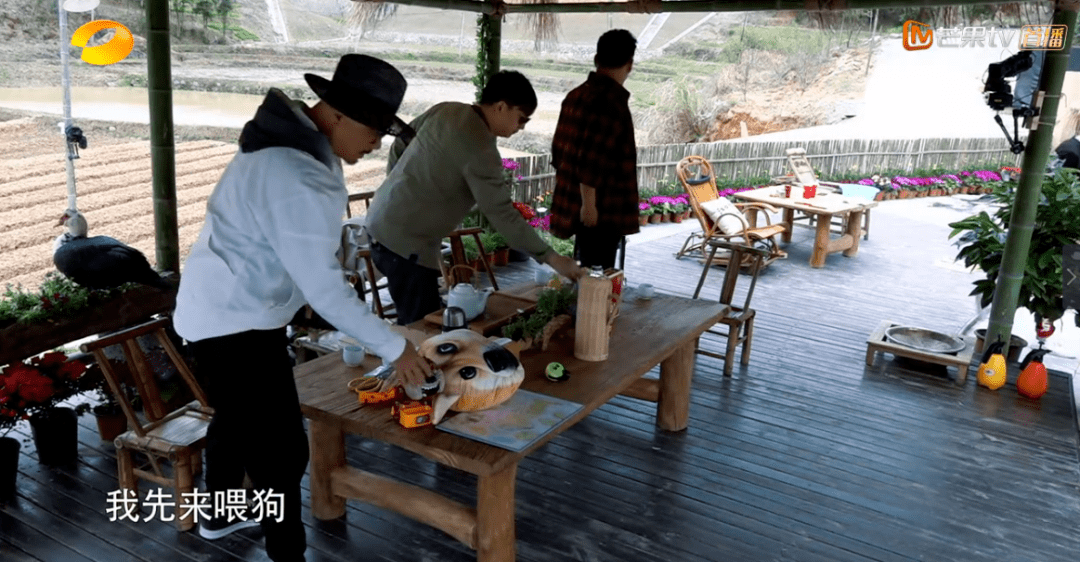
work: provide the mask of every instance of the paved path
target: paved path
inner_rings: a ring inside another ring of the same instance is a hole
[[[940,48],[936,45],[925,51],[908,51],[903,48],[900,37],[884,37],[874,53],[875,60],[867,83],[862,105],[857,116],[837,124],[749,137],[748,141],[841,139],[850,138],[1003,137],[1001,130],[993,120],[994,112],[986,105],[982,91],[988,65],[1005,59],[1016,51],[999,48]],[[1012,134],[1011,114],[1002,116]]]

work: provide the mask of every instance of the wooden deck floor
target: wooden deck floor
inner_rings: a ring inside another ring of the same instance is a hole
[[[959,388],[941,371],[879,355],[873,367],[864,366],[865,338],[883,318],[952,333],[971,316],[970,274],[952,263],[944,210],[897,201],[875,210],[870,238],[855,259],[832,255],[824,269],[809,269],[810,231],[798,229],[788,260],[775,263],[763,274],[753,301],[758,313],[751,363],[725,379],[718,360],[697,358],[689,430],[677,434],[655,429],[652,405],[628,398],[617,398],[524,461],[519,469],[516,512],[519,561],[908,561],[1075,561],[1080,551],[1080,470],[1074,400],[1067,375],[1055,373],[1049,393],[1036,403],[1019,397],[1012,382],[996,392],[977,387],[974,374]],[[71,468],[48,468],[37,463],[32,444],[24,445],[17,500],[0,508],[0,559],[5,562],[146,560],[156,562],[267,560],[257,528],[212,543],[158,521],[146,523],[108,522],[104,494],[116,488],[114,456],[85,417],[82,421],[79,465]],[[310,561],[467,561],[473,553],[446,535],[379,509],[351,502],[345,519],[318,523],[305,508]],[[378,473],[391,473],[465,501],[474,493],[475,479],[394,448],[352,439],[348,461]],[[630,284],[649,281],[662,291],[690,296],[701,268],[695,260],[672,258],[682,236],[630,244],[626,269]],[[500,272],[507,280],[530,277],[528,270],[508,268]],[[710,277],[708,299],[716,296],[722,271]],[[706,336],[701,345],[720,348],[722,342]]]

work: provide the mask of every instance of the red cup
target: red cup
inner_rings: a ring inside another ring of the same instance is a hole
[[[785,196],[786,198],[790,198],[792,197],[792,193],[793,187],[792,185],[786,185],[785,188]]]

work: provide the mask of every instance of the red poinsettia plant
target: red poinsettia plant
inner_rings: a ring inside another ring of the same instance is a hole
[[[0,371],[0,431],[0,435],[7,433],[18,421],[28,418],[35,413],[50,408],[80,391],[79,380],[88,368],[82,361],[69,359],[63,352],[53,351],[32,358],[24,362],[9,364]]]

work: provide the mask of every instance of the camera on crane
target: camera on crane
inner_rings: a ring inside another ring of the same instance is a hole
[[[1019,108],[1015,106],[1011,87],[1007,80],[1018,75],[1031,68],[1035,62],[1031,51],[1022,51],[998,63],[991,63],[988,68],[984,89],[987,105],[997,113],[1007,108],[1012,108],[1014,127],[1014,134],[1010,136],[999,114],[995,113],[994,119],[1002,130],[1010,144],[1010,151],[1017,155],[1024,151],[1024,144],[1019,139],[1019,119],[1031,117],[1037,113],[1029,104],[1021,103]]]

